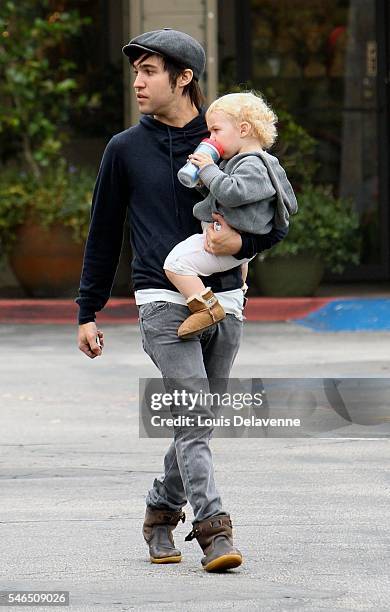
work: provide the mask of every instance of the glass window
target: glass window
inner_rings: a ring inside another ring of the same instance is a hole
[[[71,118],[72,129],[78,137],[106,137],[123,130],[123,68],[121,48],[122,34],[122,20],[121,3],[107,0],[50,0],[51,9],[60,11],[77,9],[82,17],[90,17],[90,24],[83,26],[82,35],[61,49],[61,55],[74,62],[77,67],[77,79],[82,94],[88,95],[89,105],[81,110],[74,109]]]
[[[319,168],[316,177],[317,182],[332,184],[337,195],[350,197],[360,214],[363,231],[363,246],[362,263],[377,264],[381,262],[380,222],[378,188],[377,79],[377,54],[375,2],[370,0],[251,0],[243,3],[228,2],[220,16],[220,72],[223,89],[228,90],[233,85],[235,71],[236,81],[264,92],[271,103],[279,100],[294,117],[318,142],[316,155]],[[233,48],[231,32],[226,26],[227,12],[235,10],[237,19],[246,25],[246,30],[235,37]],[[238,15],[246,10],[246,17]]]

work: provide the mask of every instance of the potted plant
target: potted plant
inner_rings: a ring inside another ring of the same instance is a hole
[[[275,296],[312,296],[320,284],[325,269],[337,273],[341,273],[347,264],[358,264],[360,251],[359,220],[358,214],[353,211],[349,200],[334,197],[331,187],[307,183],[297,195],[299,210],[297,214],[290,219],[290,228],[288,236],[273,248],[257,257],[254,267],[255,281],[262,295]]]
[[[8,1],[0,4],[0,143],[0,241],[2,253],[8,252],[10,263],[20,283],[30,296],[61,295],[76,288],[81,268],[83,245],[88,225],[90,201],[94,182],[94,172],[70,167],[60,153],[67,138],[68,124],[71,110],[86,108],[91,100],[79,91],[77,66],[66,57],[66,45],[77,40],[84,25],[90,23],[90,18],[81,18],[77,10],[54,10],[49,0],[42,0],[32,3],[28,0]]]
[[[84,244],[88,230],[91,200],[94,182],[94,172],[87,169],[78,169],[68,165],[65,160],[60,159],[55,167],[44,172],[38,181],[31,174],[12,171],[4,172],[0,178],[0,242],[2,254],[7,253],[12,268],[21,285],[27,294],[34,297],[48,297],[73,295],[77,288],[82,262]]]

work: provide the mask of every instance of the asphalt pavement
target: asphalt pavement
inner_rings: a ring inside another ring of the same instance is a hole
[[[389,432],[386,419],[369,429],[349,424],[321,437],[213,439],[212,444],[218,488],[234,523],[235,541],[246,559],[242,566],[225,574],[207,574],[200,565],[201,551],[196,541],[183,542],[191,527],[191,508],[186,507],[187,521],[175,530],[175,541],[183,555],[182,563],[164,566],[150,564],[141,532],[147,491],[156,475],[160,474],[167,439],[140,439],[138,419],[138,378],[157,376],[157,371],[142,349],[137,325],[106,325],[104,356],[91,361],[76,349],[76,327],[65,325],[1,325],[0,330],[1,345],[0,430],[0,590],[69,590],[71,611],[180,611],[227,610],[243,611],[320,610],[372,610],[376,612],[389,610]],[[246,323],[244,340],[232,374],[237,377],[344,378],[390,378],[390,332],[318,333],[289,323]],[[53,610],[52,606],[26,609]]]

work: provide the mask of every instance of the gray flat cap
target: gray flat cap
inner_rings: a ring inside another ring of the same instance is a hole
[[[186,33],[168,28],[165,29],[157,30],[144,33],[132,39],[128,44],[123,47],[122,52],[129,57],[131,62],[135,61],[140,55],[146,52],[150,52],[159,54],[171,59],[193,70],[194,78],[198,80],[204,70],[206,61],[204,49],[198,41]]]

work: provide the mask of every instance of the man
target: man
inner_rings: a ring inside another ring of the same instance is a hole
[[[202,139],[208,135],[198,81],[205,67],[205,55],[202,46],[187,34],[169,29],[143,33],[123,48],[135,73],[134,87],[141,116],[139,124],[114,136],[107,145],[98,174],[93,197],[90,230],[86,246],[79,296],[79,349],[91,358],[101,355],[104,334],[95,325],[95,313],[103,308],[109,297],[120,253],[124,220],[128,208],[133,255],[132,276],[139,316],[143,348],[159,369],[167,386],[174,381],[189,392],[196,391],[196,380],[227,379],[239,347],[242,330],[243,291],[240,267],[207,278],[207,283],[215,292],[227,315],[219,325],[206,330],[199,336],[183,342],[177,335],[177,329],[189,313],[184,299],[170,283],[164,273],[163,264],[168,253],[178,242],[201,230],[200,223],[192,216],[192,207],[204,196],[181,185],[177,178],[177,172]],[[202,564],[207,571],[228,569],[242,564],[241,552],[233,546],[231,517],[224,509],[215,485],[212,459],[209,443],[213,427],[179,428],[174,428],[174,439],[164,458],[164,476],[155,479],[146,499],[147,504],[143,533],[149,548],[150,560],[155,563],[168,563],[181,561],[181,552],[175,548],[172,532],[180,520],[186,520],[182,509],[188,500],[194,512],[193,529],[186,539],[196,538],[204,553]],[[239,234],[218,217],[223,229],[217,232],[211,225],[207,233],[206,247],[211,253],[235,255],[239,259],[270,247],[284,237],[286,232],[274,230],[266,236]],[[211,410],[197,406],[199,413],[209,416]],[[181,410],[179,406],[171,408],[173,416]]]

